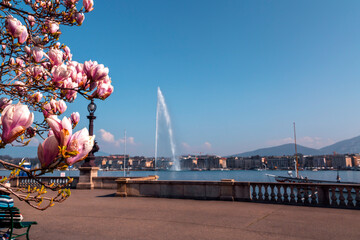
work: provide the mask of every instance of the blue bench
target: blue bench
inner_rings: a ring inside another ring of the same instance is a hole
[[[3,233],[7,232],[9,236],[8,235],[8,239],[11,239],[26,235],[26,239],[29,240],[29,234],[30,228],[33,224],[34,225],[38,223],[34,221],[30,221],[24,222],[19,220],[20,213],[19,209],[15,207],[11,207],[7,208],[0,208],[0,216],[3,217],[7,217],[4,219],[5,218],[0,218],[0,228],[4,228],[8,229]],[[14,233],[14,229],[24,229],[22,228],[26,228],[26,232],[22,233]]]
[[[0,231],[3,234],[7,234],[8,239],[13,239],[22,236],[26,235],[27,240],[29,240],[29,235],[30,227],[38,223],[34,221],[30,221],[24,222],[22,221],[22,217],[18,208],[14,207],[13,200],[12,198],[6,195],[0,195],[0,228],[5,229],[5,231]],[[26,232],[20,233],[14,233],[14,229],[24,229],[22,228],[26,228]]]

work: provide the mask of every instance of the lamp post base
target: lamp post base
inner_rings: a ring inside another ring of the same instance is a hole
[[[98,173],[99,167],[81,167],[79,168],[80,172],[80,175],[78,184],[76,186],[77,189],[94,189],[93,177],[97,177]]]

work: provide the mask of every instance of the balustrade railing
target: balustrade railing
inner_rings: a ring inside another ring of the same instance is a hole
[[[35,180],[27,177],[18,177],[11,180],[11,186],[18,187],[24,187],[24,188],[29,186],[32,187],[41,187],[41,184],[38,182],[42,182],[50,185],[50,184],[54,183],[52,184],[56,186],[67,184],[69,180],[67,177],[49,177],[43,176],[45,177],[38,177],[37,179],[38,181]],[[66,187],[72,188],[75,188],[76,184],[76,183],[78,179],[74,179],[74,181]]]
[[[346,184],[324,184],[302,183],[258,183],[252,182],[250,185],[250,191],[251,201],[258,202],[264,202],[296,205],[315,206],[339,207],[344,208],[360,208],[360,185]]]

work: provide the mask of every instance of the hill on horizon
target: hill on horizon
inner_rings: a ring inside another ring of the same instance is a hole
[[[306,155],[322,155],[333,154],[334,152],[342,154],[351,154],[360,153],[360,136],[358,136],[353,138],[345,140],[340,141],[334,144],[318,149],[311,148],[302,146],[297,144],[297,152]],[[288,143],[290,144],[285,144],[278,146],[271,147],[258,149],[253,151],[250,151],[232,155],[230,156],[241,157],[246,157],[259,155],[260,156],[272,156],[295,155],[295,147],[293,143]]]

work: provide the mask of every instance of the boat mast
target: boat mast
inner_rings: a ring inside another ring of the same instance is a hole
[[[296,139],[296,134],[295,121],[293,124],[294,130],[294,134],[295,150],[295,164],[296,178],[299,178],[298,169],[298,165],[299,167],[298,162],[297,148]]]
[[[126,130],[125,128],[124,135],[124,158],[123,163],[124,177],[126,176],[125,164],[126,160]]]

